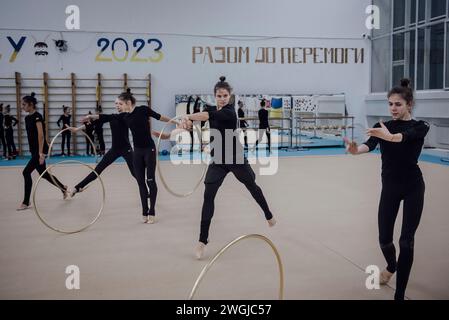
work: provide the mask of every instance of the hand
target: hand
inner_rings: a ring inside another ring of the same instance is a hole
[[[384,122],[380,122],[380,124],[381,128],[371,128],[367,129],[367,135],[371,137],[376,137],[382,139],[386,141],[392,141],[393,137],[393,133],[392,135],[387,128],[383,123]]]
[[[181,128],[187,130],[191,130],[193,126],[193,124],[191,120],[190,120],[188,116],[184,116],[181,120]]]
[[[39,155],[39,164],[42,165],[44,164],[45,160],[45,154],[41,153]]]
[[[351,154],[353,155],[357,155],[358,153],[358,146],[356,142],[352,141],[351,141],[346,137],[344,137],[344,141],[346,146],[346,151]]]

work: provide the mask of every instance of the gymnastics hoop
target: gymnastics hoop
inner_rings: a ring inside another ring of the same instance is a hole
[[[104,184],[100,176],[93,168],[86,164],[82,162],[75,160],[64,160],[49,166],[39,177],[35,183],[33,187],[32,197],[34,210],[40,220],[44,225],[50,229],[60,233],[67,234],[71,234],[80,232],[86,229],[91,226],[97,221],[101,214],[103,210],[105,203],[105,189]],[[77,163],[89,168],[93,172],[97,175],[102,187],[102,203],[100,209],[94,219],[88,224],[78,229],[74,230],[65,230],[59,229],[50,225],[41,215],[36,204],[36,193],[39,183],[45,174],[50,171],[51,168],[62,163],[69,163],[67,162]]]
[[[157,167],[159,176],[162,182],[162,183],[168,192],[174,196],[177,197],[183,198],[189,196],[195,192],[198,188],[203,180],[206,174],[207,168],[207,166],[205,166],[200,178],[196,183],[191,191],[184,193],[179,193],[171,189],[165,179],[162,173],[162,171],[160,167],[159,160],[157,160]],[[173,121],[178,120],[184,117],[185,116],[176,116],[164,125],[160,133],[160,135],[158,139],[156,149],[157,153],[159,153],[161,138],[169,123]],[[195,125],[194,124],[195,129],[198,133],[202,131]],[[198,136],[201,137],[201,134]]]
[[[278,264],[279,276],[279,292],[278,294],[279,300],[283,300],[284,290],[284,274],[282,261],[279,253],[277,249],[271,240],[266,237],[262,235],[256,234],[251,234],[247,235],[244,235],[237,238],[229,243],[218,252],[209,262],[202,270],[195,283],[193,287],[189,296],[189,300],[192,300],[198,288],[200,283],[209,270],[219,257],[231,247],[241,241],[251,238],[259,239],[267,243],[271,248],[275,255]]]

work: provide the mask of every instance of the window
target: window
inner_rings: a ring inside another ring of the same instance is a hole
[[[393,37],[393,61],[395,62],[399,61],[400,62],[404,60],[404,33],[399,33],[401,34],[395,34]]]
[[[418,6],[418,20],[421,24],[421,22],[425,22],[426,18],[426,0],[418,0],[419,5]]]
[[[410,79],[413,86],[414,86],[416,80],[415,73],[415,69],[416,47],[415,49],[416,41],[416,31],[414,30],[409,33],[408,41],[408,45],[406,51],[407,54],[408,52],[408,59],[407,57],[408,65],[408,71],[407,69],[403,77],[406,77]]]
[[[395,29],[399,28],[404,27],[405,23],[405,0],[396,0],[394,1],[393,10],[393,28]]]
[[[429,64],[429,89],[442,89],[444,86],[443,74],[444,66],[444,22],[430,27],[430,41]]]
[[[445,16],[446,12],[446,0],[431,0],[431,18],[442,17],[440,16]]]
[[[392,0],[389,5],[383,0],[378,0],[372,2],[382,10],[390,9],[390,18],[385,14],[380,17],[388,20],[381,24],[390,25],[390,32],[373,33],[372,47],[371,84],[371,92],[385,92],[394,85],[398,84],[401,78],[406,77],[411,79],[412,84],[416,90],[436,90],[449,89],[449,0]]]
[[[417,70],[417,74],[416,89],[419,90],[423,90],[424,88],[424,83],[425,81],[424,76],[425,72],[424,68],[425,64],[425,29],[423,28],[418,30],[418,49]]]
[[[416,8],[416,4],[417,0],[411,0],[410,3],[409,9],[410,20],[410,24],[413,25],[416,23],[416,15],[417,13]]]
[[[413,31],[399,33],[393,35],[393,50],[392,81],[392,85],[399,84],[401,79],[405,77],[411,79],[412,84],[416,83],[415,82],[415,44],[416,40],[415,34],[416,34],[415,30],[411,30]]]

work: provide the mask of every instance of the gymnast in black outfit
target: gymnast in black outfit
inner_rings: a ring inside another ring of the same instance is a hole
[[[15,159],[17,155],[17,151],[14,140],[14,131],[13,127],[17,126],[18,121],[14,116],[10,115],[10,105],[7,105],[5,108],[4,122],[5,134],[6,141],[8,153],[8,160]]]
[[[4,121],[3,108],[3,104],[0,104],[0,140],[2,144],[3,148],[3,157],[6,158],[7,158],[7,150],[5,137],[4,126]]]
[[[214,200],[218,190],[229,172],[232,172],[237,179],[245,186],[262,209],[269,226],[274,226],[276,222],[269,208],[266,200],[261,189],[255,182],[255,174],[244,155],[243,147],[235,134],[238,119],[234,106],[230,104],[230,100],[232,92],[231,86],[225,81],[225,77],[220,77],[220,81],[215,85],[214,92],[217,104],[217,110],[196,113],[185,116],[182,121],[182,125],[184,129],[192,129],[192,121],[209,121],[211,130],[211,137],[213,144],[215,139],[221,140],[221,148],[212,150],[211,155],[212,161],[208,168],[205,179],[205,188],[199,240],[195,254],[197,259],[201,259],[204,253],[204,249],[208,242],[210,225],[214,212]],[[221,157],[214,154],[221,153]],[[231,139],[234,141],[227,141]]]
[[[33,184],[31,175],[34,170],[37,170],[41,175],[46,169],[45,158],[48,152],[48,144],[45,137],[45,123],[42,115],[36,111],[37,102],[34,92],[29,96],[22,97],[22,109],[29,114],[25,118],[25,122],[31,158],[23,170],[24,183],[24,200],[17,210],[24,210],[30,208],[30,196]],[[44,178],[63,192],[63,199],[66,199],[68,195],[67,186],[63,185],[55,176],[51,176],[47,171],[43,177]]]
[[[419,224],[423,209],[425,185],[421,171],[417,163],[424,143],[424,139],[429,129],[428,122],[412,120],[411,113],[414,102],[413,93],[408,79],[402,79],[400,87],[394,87],[388,94],[389,107],[393,120],[383,123],[376,123],[374,128],[368,129],[369,140],[360,146],[355,143],[345,139],[348,152],[355,155],[371,152],[379,143],[382,156],[382,189],[379,206],[378,215],[379,240],[380,246],[387,263],[387,268],[380,273],[380,284],[384,285],[388,283],[393,274],[397,272],[395,300],[403,300],[413,261],[414,253],[414,236]],[[393,241],[394,226],[401,201],[403,201],[403,220],[399,244],[400,252],[396,261],[396,251]]]
[[[71,116],[69,112],[69,107],[67,106],[63,106],[63,113],[60,117],[57,122],[58,127],[62,128],[60,129],[62,130],[70,127],[70,124]],[[67,145],[67,155],[70,156],[70,146],[71,132],[69,130],[62,132],[61,155],[65,156],[64,147],[65,149],[65,142]],[[61,123],[62,121],[62,125],[61,127]]]
[[[133,162],[135,177],[138,184],[142,207],[143,222],[153,224],[155,221],[155,208],[158,188],[155,179],[156,161],[156,146],[149,132],[157,133],[155,135],[160,134],[155,131],[151,131],[151,117],[164,122],[169,122],[171,119],[158,113],[147,106],[136,106],[136,99],[132,94],[130,88],[126,91],[119,95],[116,101],[127,113],[124,117],[125,122],[131,131],[133,139],[134,151]],[[150,200],[150,207],[148,207],[148,197]]]

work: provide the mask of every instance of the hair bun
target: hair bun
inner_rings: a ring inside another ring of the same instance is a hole
[[[131,93],[131,88],[127,88],[126,91],[127,93]]]
[[[35,97],[36,93],[35,95],[35,92],[31,92],[31,96],[30,94],[31,97]]]
[[[225,76],[222,76],[218,79],[222,82],[225,82],[226,78]]]
[[[410,86],[410,80],[406,78],[403,79],[402,78],[400,82],[401,86],[402,87],[409,88]]]

